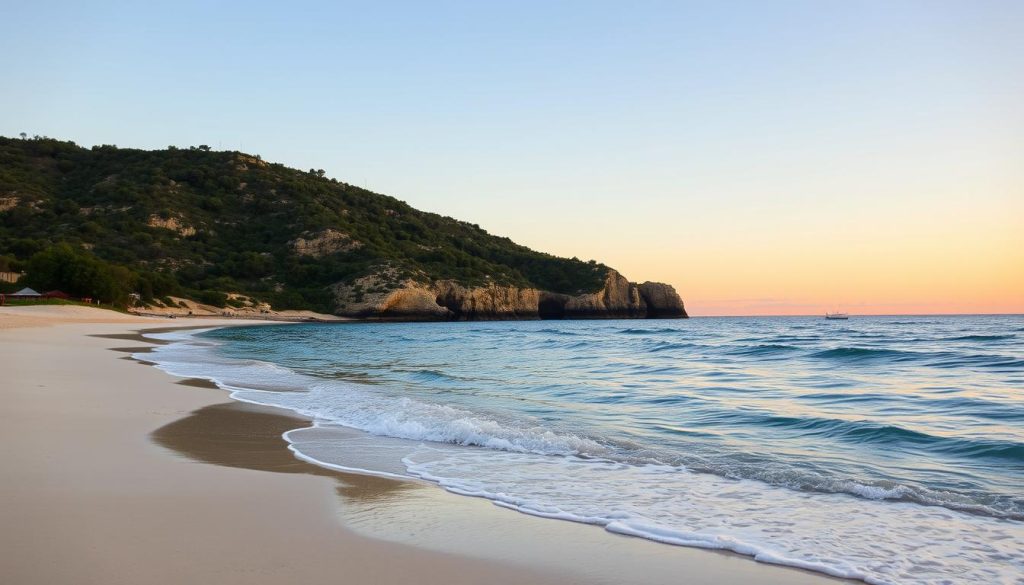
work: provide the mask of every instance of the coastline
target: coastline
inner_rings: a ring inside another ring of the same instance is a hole
[[[288,451],[280,432],[306,423],[275,410],[236,403],[207,384],[174,377],[129,358],[128,351],[140,351],[140,330],[247,325],[240,319],[148,319],[84,308],[69,310],[0,309],[0,353],[3,357],[7,405],[0,435],[5,444],[0,520],[4,525],[0,574],[9,583],[159,583],[163,582],[274,583],[285,581],[395,583],[562,583],[677,582],[684,575],[689,583],[751,582],[787,584],[845,582],[802,571],[762,564],[738,555],[670,546],[609,534],[595,527],[535,518],[496,507],[483,500],[453,495],[428,484],[335,472],[300,461]]]

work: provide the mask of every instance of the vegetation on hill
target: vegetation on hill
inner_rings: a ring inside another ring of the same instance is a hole
[[[540,253],[484,231],[479,226],[414,209],[401,201],[326,177],[323,170],[299,171],[236,151],[213,151],[206,146],[148,151],[104,145],[88,148],[44,137],[0,138],[0,263],[9,268],[28,271],[24,284],[123,304],[133,291],[147,300],[172,295],[222,303],[225,292],[241,292],[282,309],[334,310],[334,300],[329,285],[384,271],[392,280],[453,280],[465,285],[504,284],[575,294],[600,290],[607,266]]]

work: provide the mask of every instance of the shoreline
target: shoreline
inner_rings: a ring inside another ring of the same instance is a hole
[[[9,379],[4,394],[9,404],[0,436],[11,448],[5,453],[0,514],[4,529],[0,574],[9,583],[160,583],[164,582],[273,583],[303,579],[313,582],[445,583],[557,583],[676,582],[685,574],[691,583],[748,582],[786,584],[848,582],[790,568],[768,565],[734,554],[671,546],[611,534],[592,526],[541,519],[499,508],[484,500],[451,494],[432,484],[333,471],[296,459],[279,433],[309,423],[275,409],[245,405],[204,383],[174,377],[123,354],[155,341],[141,337],[143,332],[193,327],[265,325],[267,321],[181,319],[170,327],[166,320],[90,314],[76,318],[46,317],[15,329],[3,326],[8,310],[0,311],[0,347]]]

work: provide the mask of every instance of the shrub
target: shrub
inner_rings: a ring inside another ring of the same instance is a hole
[[[214,306],[220,308],[224,308],[227,304],[227,296],[224,292],[209,290],[201,291],[196,295],[197,300],[201,303]]]

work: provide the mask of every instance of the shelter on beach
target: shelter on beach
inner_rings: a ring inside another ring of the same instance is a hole
[[[27,287],[14,293],[4,294],[0,294],[0,306],[11,300],[26,300],[49,299],[73,300],[72,296],[60,290],[52,290],[44,293],[40,293],[31,288]],[[88,302],[92,299],[90,299],[84,302]]]
[[[43,295],[31,288],[26,287],[16,292],[7,295],[8,298],[15,299],[20,299],[41,298]]]

